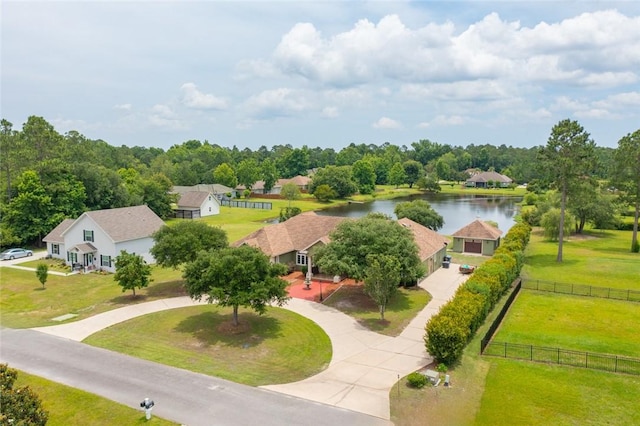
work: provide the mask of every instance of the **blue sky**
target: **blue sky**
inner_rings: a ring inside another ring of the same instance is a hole
[[[615,147],[621,137],[640,128],[640,1],[571,1],[434,2],[430,1],[183,1],[179,2],[3,1],[1,12],[1,115],[19,129],[30,115],[44,116],[61,133],[74,129],[93,139],[102,139],[113,145],[152,146],[164,148],[192,139],[242,148],[286,144],[341,148],[351,143],[408,145],[423,138],[449,145],[488,144],[527,147],[545,144],[552,126],[566,117],[578,120],[600,146]]]

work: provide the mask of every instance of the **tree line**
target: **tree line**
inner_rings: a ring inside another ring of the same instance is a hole
[[[84,211],[146,204],[162,218],[170,217],[173,198],[169,191],[172,186],[219,183],[235,189],[238,184],[250,188],[259,180],[264,182],[265,189],[270,190],[280,178],[289,178],[314,172],[310,191],[321,200],[347,197],[357,192],[372,193],[377,185],[407,185],[437,191],[439,181],[463,182],[468,178],[468,169],[494,170],[510,177],[517,183],[530,183],[535,189],[548,188],[551,182],[546,169],[537,167],[542,146],[528,148],[471,144],[465,147],[443,144],[425,139],[406,145],[353,143],[341,149],[303,146],[297,149],[289,145],[261,146],[256,150],[224,146],[206,141],[190,140],[168,148],[115,146],[101,140],[92,140],[74,130],[62,135],[42,117],[30,116],[19,131],[13,128],[13,124],[3,119],[0,124],[0,211],[2,218],[0,229],[3,245],[37,242],[65,217],[76,217]],[[599,181],[611,179],[616,168],[616,149],[594,146],[595,166],[589,172],[592,178]]]

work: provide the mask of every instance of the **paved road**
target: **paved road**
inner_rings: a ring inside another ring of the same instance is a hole
[[[169,420],[191,426],[230,425],[320,425],[334,426],[339,425],[390,425],[388,421],[363,414],[285,395],[262,389],[242,385],[212,377],[158,364],[87,345],[67,339],[30,330],[0,329],[0,361],[20,370],[96,394],[137,409],[142,398],[149,397],[155,401],[154,414]]]

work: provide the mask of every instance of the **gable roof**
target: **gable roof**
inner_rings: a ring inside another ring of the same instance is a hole
[[[511,183],[512,179],[506,176],[501,174],[494,171],[485,171],[487,172],[482,172],[474,175],[467,180],[467,182],[486,182],[490,181],[506,183]]]
[[[209,192],[199,191],[190,191],[181,194],[179,199],[177,203],[178,208],[200,208],[210,195],[213,195]],[[213,196],[212,199],[216,199]]]
[[[245,244],[259,248],[267,255],[271,257],[277,256],[294,251],[301,251],[307,249],[311,246],[319,241],[326,242],[329,233],[333,231],[339,223],[347,218],[341,217],[318,215],[314,212],[306,212],[293,217],[286,221],[278,224],[269,225],[254,232],[248,236],[237,241],[232,245],[236,247]]]
[[[234,191],[234,189],[228,187],[220,184],[199,184],[191,186],[173,186],[171,192],[174,193],[183,194],[187,192],[195,191],[202,192],[206,192],[214,194],[224,194],[229,193]]]
[[[64,239],[62,235],[76,220],[70,219],[65,219],[59,224],[43,238],[43,242],[56,243],[64,243]]]
[[[496,240],[502,235],[502,231],[483,221],[477,219],[452,234],[453,237],[469,238],[489,240]]]
[[[471,176],[466,182],[488,182],[491,180],[495,182],[510,183],[514,181],[508,176],[502,175],[497,172],[484,172]]]
[[[83,213],[77,220],[62,233],[62,236],[85,216],[89,218],[98,226],[115,242],[119,242],[132,240],[149,237],[165,224],[146,204],[138,206],[110,209],[91,211]]]
[[[423,261],[429,258],[442,249],[449,243],[448,239],[434,231],[422,225],[407,218],[398,219],[398,223],[407,228],[412,232],[415,242],[419,250],[419,258]]]

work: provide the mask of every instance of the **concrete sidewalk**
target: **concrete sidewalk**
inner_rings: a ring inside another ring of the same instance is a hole
[[[315,321],[329,336],[333,349],[333,355],[329,367],[317,375],[298,382],[263,387],[270,390],[372,415],[384,419],[390,418],[388,393],[398,379],[431,363],[432,359],[426,352],[423,339],[425,322],[451,297],[468,276],[459,273],[456,265],[451,264],[451,269],[439,269],[418,285],[430,292],[433,298],[398,337],[390,337],[369,331],[352,318],[335,309],[314,302],[293,298],[283,307]],[[142,315],[164,310],[197,305],[205,302],[194,302],[188,297],[180,297],[138,304],[113,310],[77,322],[33,329],[41,332],[77,341],[81,341],[90,335],[109,326]]]

